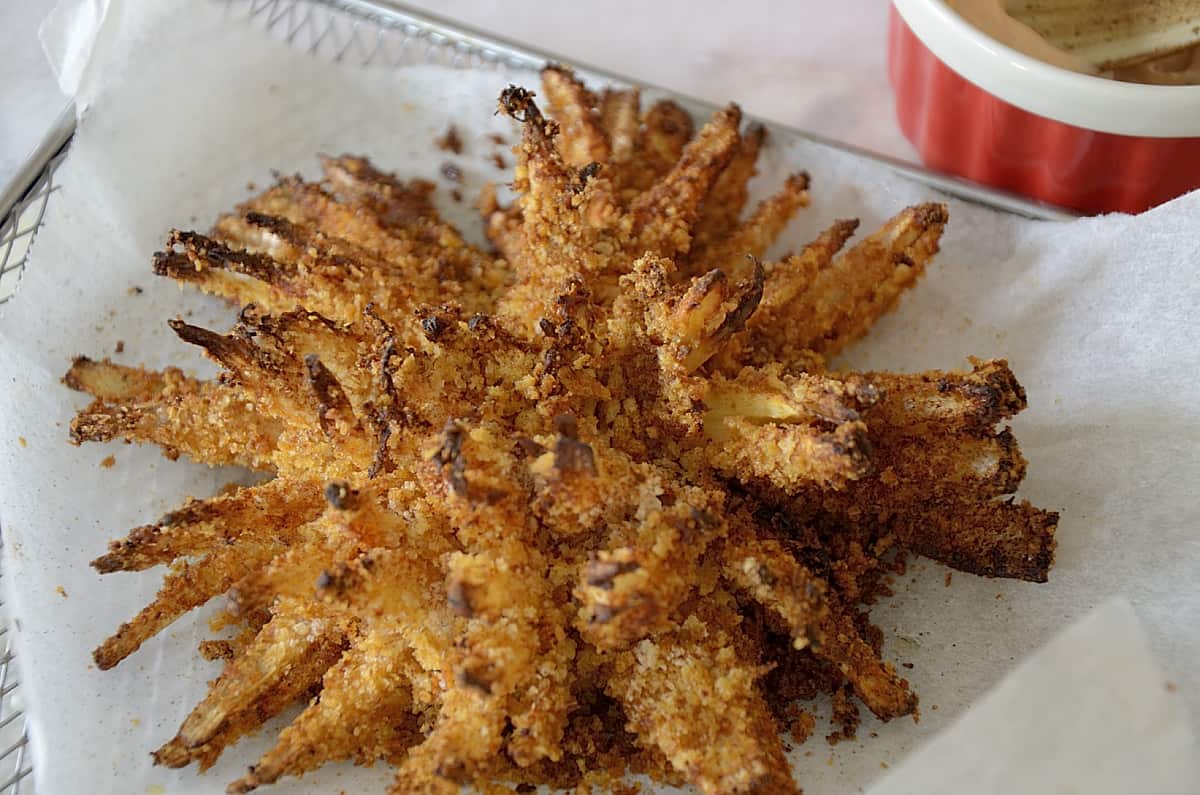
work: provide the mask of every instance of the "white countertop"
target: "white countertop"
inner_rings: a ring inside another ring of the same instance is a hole
[[[737,99],[748,112],[881,153],[913,161],[916,156],[896,125],[885,69],[887,4],[881,0],[844,0],[832,4],[809,0],[787,3],[768,0],[743,0],[735,4],[704,0],[664,0],[650,4],[639,0],[613,0],[549,4],[533,0],[408,0],[408,4],[562,56],[716,102]],[[36,26],[53,6],[55,0],[6,0],[0,4],[0,186],[4,185],[34,148],[65,104],[42,54]]]

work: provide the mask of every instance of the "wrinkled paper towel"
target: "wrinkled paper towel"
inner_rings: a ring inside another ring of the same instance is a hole
[[[876,783],[882,792],[1127,792],[1139,781],[1146,792],[1194,792],[1196,747],[1188,719],[1200,712],[1200,454],[1200,331],[1191,316],[1200,299],[1200,193],[1137,217],[1116,216],[1068,223],[1033,222],[954,200],[942,252],[922,283],[845,358],[849,366],[906,370],[962,366],[967,355],[1007,357],[1028,391],[1030,408],[1013,422],[1030,467],[1023,495],[1062,512],[1057,565],[1045,586],[956,575],[948,588],[938,565],[918,561],[872,614],[887,636],[884,656],[900,664],[922,699],[922,721],[863,722],[858,740],[831,747],[816,736],[793,752],[798,778],[808,793],[858,792]],[[230,310],[151,276],[150,258],[172,226],[203,228],[276,170],[314,174],[316,152],[370,153],[385,169],[436,180],[447,158],[464,171],[467,197],[486,179],[506,179],[490,164],[493,131],[515,141],[514,124],[492,115],[495,97],[509,81],[533,83],[531,73],[453,72],[438,68],[370,69],[325,62],[276,41],[246,19],[245,3],[112,3],[88,12],[105,21],[90,62],[74,62],[83,117],[17,295],[0,313],[0,512],[4,525],[4,582],[16,622],[22,697],[31,717],[38,792],[48,795],[75,793],[197,793],[218,791],[271,743],[271,730],[231,748],[208,774],[152,768],[148,752],[169,738],[219,668],[194,654],[211,609],[181,620],[112,672],[91,665],[91,648],[154,596],[161,572],[97,576],[86,564],[127,528],[152,521],[187,495],[206,496],[237,474],[164,459],[153,449],[119,445],[68,446],[67,423],[86,399],[58,383],[74,354],[113,355],[120,362],[205,369],[197,353],[174,338],[164,321],[179,314],[227,328]],[[813,174],[813,203],[792,225],[779,249],[796,247],[837,217],[860,217],[868,230],[904,205],[930,199],[930,190],[855,157],[781,134],[773,137],[756,184],[761,195],[799,167]],[[274,792],[382,791],[389,772],[334,765]],[[453,121],[464,133],[467,149],[457,158],[435,149],[433,139]],[[441,191],[443,211],[478,235],[478,221]],[[1040,652],[1048,640],[1101,604],[1105,607]]]

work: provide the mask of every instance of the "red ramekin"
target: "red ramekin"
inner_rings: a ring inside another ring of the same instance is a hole
[[[890,11],[888,64],[900,126],[928,167],[1086,213],[1139,212],[1200,187],[1200,86],[1157,86],[1126,83],[1080,74],[1046,64],[1000,44],[967,23],[941,0],[894,0]]]

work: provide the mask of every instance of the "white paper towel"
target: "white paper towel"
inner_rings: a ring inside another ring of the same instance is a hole
[[[1194,795],[1200,776],[1194,749],[1178,704],[1149,654],[1134,612],[1126,600],[1115,598],[1102,605],[1031,656],[944,733],[919,749],[869,792],[873,795],[1010,795],[1014,793],[1041,793]]]
[[[97,576],[86,565],[113,538],[158,516],[188,495],[207,495],[231,476],[120,444],[69,447],[66,424],[85,400],[58,383],[73,354],[106,355],[123,340],[121,362],[202,367],[198,355],[167,331],[165,319],[190,311],[194,322],[229,325],[229,310],[151,276],[149,258],[171,226],[201,227],[245,196],[248,179],[265,185],[270,170],[314,172],[316,151],[370,153],[384,168],[436,180],[447,155],[432,143],[452,120],[466,134],[466,151],[456,159],[466,176],[468,197],[484,179],[504,179],[490,164],[492,131],[514,138],[511,122],[491,116],[497,92],[510,81],[531,83],[533,75],[452,72],[426,67],[396,71],[329,64],[299,53],[232,18],[225,4],[174,2],[133,6],[114,1],[80,87],[87,107],[18,295],[0,314],[0,506],[5,530],[5,583],[18,623],[23,695],[32,715],[39,793],[76,793],[84,780],[95,793],[209,793],[233,778],[270,743],[270,731],[231,750],[208,775],[151,768],[148,751],[169,738],[218,669],[195,656],[205,616],[183,619],[112,672],[95,671],[90,649],[153,596],[160,574]],[[956,576],[948,589],[937,565],[918,563],[873,614],[887,637],[885,657],[914,666],[904,672],[922,697],[922,721],[864,722],[857,741],[830,748],[816,737],[796,751],[797,777],[809,793],[859,791],[936,733],[1049,637],[1114,594],[1124,594],[1144,621],[1149,646],[1176,690],[1164,701],[1187,706],[1161,717],[1168,735],[1193,744],[1181,712],[1200,709],[1200,509],[1194,495],[1198,478],[1200,336],[1190,318],[1200,293],[1195,271],[1200,195],[1192,195],[1136,218],[1118,216],[1061,224],[1031,222],[953,200],[943,251],[923,283],[846,358],[851,365],[906,370],[960,366],[967,355],[1006,356],[1029,392],[1030,408],[1013,423],[1030,465],[1024,494],[1040,505],[1061,510],[1059,561],[1046,586]],[[929,189],[836,151],[777,135],[766,154],[758,187],[764,193],[798,167],[814,175],[814,203],[793,224],[780,248],[797,247],[836,217],[859,216],[869,229],[906,204],[930,199]],[[380,790],[388,772],[334,767],[275,791]],[[1147,667],[1112,671],[1133,690],[1149,687]],[[442,193],[446,215],[477,231],[469,210]],[[1048,699],[1045,710],[1066,716],[1076,704]],[[110,453],[118,460],[112,469],[98,465]]]

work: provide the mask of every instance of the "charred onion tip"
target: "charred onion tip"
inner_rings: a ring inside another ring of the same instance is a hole
[[[921,226],[932,226],[945,224],[948,220],[948,208],[946,204],[942,203],[926,203],[909,208],[914,214],[916,223]]]
[[[521,122],[538,121],[542,119],[542,115],[533,99],[536,93],[511,83],[500,95],[497,113],[502,112]]]
[[[565,437],[573,439],[578,437],[578,426],[576,418],[572,414],[566,413],[562,413],[554,417],[553,422],[556,432]]]
[[[348,510],[353,508],[355,493],[345,481],[332,481],[325,486],[324,493],[325,498],[330,505],[336,509],[341,510]]]
[[[437,315],[430,315],[421,320],[422,329],[426,338],[432,342],[437,340],[445,329],[441,321]]]
[[[761,301],[766,278],[765,269],[763,263],[757,258],[751,255],[748,257],[753,265],[753,273],[747,287],[749,292],[747,297],[753,304],[755,309]]]

